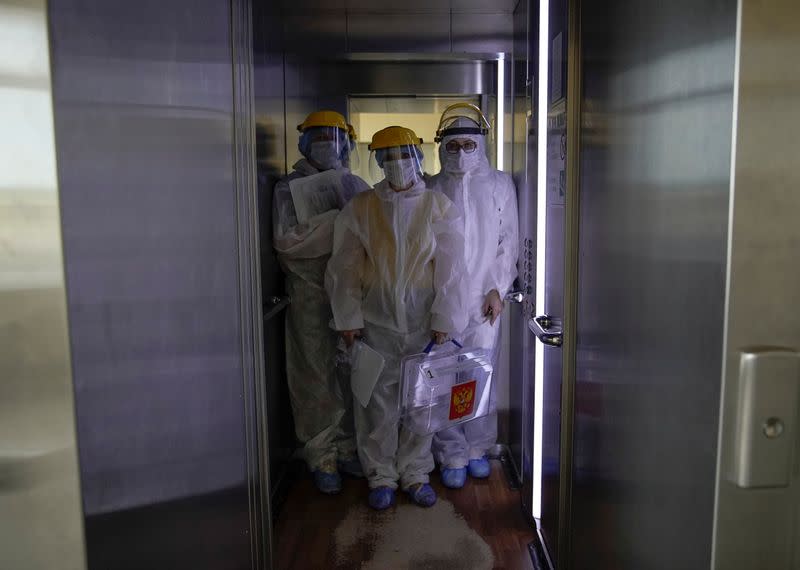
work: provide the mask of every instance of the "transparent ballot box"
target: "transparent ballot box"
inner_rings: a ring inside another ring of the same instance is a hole
[[[491,384],[493,380],[493,368],[488,349],[462,348],[458,343],[456,350],[440,349],[432,353],[424,352],[403,358],[399,400],[401,418],[406,428],[420,435],[427,435],[488,414],[494,404],[491,397]]]

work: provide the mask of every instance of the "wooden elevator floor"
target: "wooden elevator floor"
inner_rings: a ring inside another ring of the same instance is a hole
[[[524,519],[518,491],[510,487],[499,461],[492,461],[492,475],[486,480],[469,479],[465,487],[459,490],[446,489],[441,485],[438,470],[431,474],[432,483],[439,496],[438,504],[429,510],[412,505],[403,492],[398,492],[396,505],[387,511],[375,512],[366,507],[367,487],[365,479],[344,478],[342,494],[327,497],[317,492],[309,475],[304,475],[294,482],[282,507],[275,529],[276,568],[283,570],[331,569],[434,570],[533,569],[527,545],[534,540],[535,529]]]

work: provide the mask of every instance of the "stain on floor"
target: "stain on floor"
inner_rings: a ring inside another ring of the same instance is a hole
[[[421,508],[415,505],[401,504],[392,510],[376,512],[364,505],[356,505],[350,508],[334,532],[335,567],[340,568],[352,567],[351,563],[355,553],[367,549],[372,556],[358,566],[364,570],[384,570],[388,568],[400,570],[491,570],[494,566],[494,559],[490,545],[476,532],[470,528],[463,516],[457,514],[452,503],[440,498],[432,508]]]
[[[396,506],[381,512],[372,511],[367,505],[368,488],[365,480],[345,478],[342,493],[332,496],[321,495],[314,487],[310,476],[304,471],[298,472],[281,507],[275,526],[275,550],[274,567],[283,570],[333,569],[338,570],[482,570],[492,568],[499,570],[533,570],[527,545],[535,539],[535,529],[523,514],[519,492],[510,487],[499,461],[493,461],[491,478],[471,481],[461,490],[446,489],[441,484],[438,473],[432,473],[431,483],[440,498],[434,507],[426,509],[413,505],[404,493],[398,493]]]

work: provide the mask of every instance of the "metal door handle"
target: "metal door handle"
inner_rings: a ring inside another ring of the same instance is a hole
[[[800,393],[800,353],[789,348],[743,351],[740,355],[737,412],[733,423],[734,435],[734,451],[728,470],[727,478],[741,488],[788,487],[792,482],[793,457],[796,446],[797,419],[797,400]]]
[[[288,296],[273,296],[268,298],[266,304],[268,308],[264,316],[264,321],[267,321],[279,313],[291,303],[291,298]]]
[[[508,293],[505,297],[505,301],[511,303],[522,303],[525,298],[525,291],[513,291]]]
[[[528,320],[529,328],[543,344],[555,347],[561,347],[563,342],[563,332],[557,320],[547,315],[542,315]]]

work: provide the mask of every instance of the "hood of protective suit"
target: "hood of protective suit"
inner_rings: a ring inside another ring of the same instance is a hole
[[[314,166],[305,158],[302,158],[295,163],[292,167],[294,171],[298,172],[304,176],[309,176],[321,172]]]
[[[478,134],[469,134],[465,135],[449,135],[444,137],[439,147],[439,156],[443,174],[456,176],[462,176],[468,173],[473,175],[486,173],[491,169],[486,150],[486,137]],[[447,143],[455,139],[462,140],[466,139],[474,141],[477,145],[477,149],[471,153],[465,153],[462,149],[456,154],[449,154],[446,149]],[[478,127],[477,123],[466,117],[460,117],[453,123],[452,127]]]

